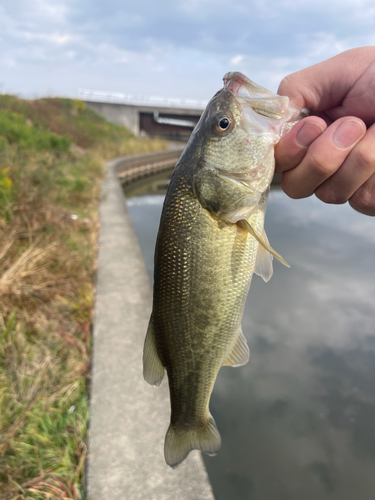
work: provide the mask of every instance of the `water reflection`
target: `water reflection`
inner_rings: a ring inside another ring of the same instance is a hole
[[[327,206],[313,198],[297,201],[288,199],[281,191],[273,190],[271,194],[266,216],[266,229],[271,243],[293,266],[288,270],[276,261],[274,276],[267,285],[255,275],[249,295],[243,319],[243,330],[248,340],[251,352],[250,362],[246,366],[236,369],[225,367],[220,372],[211,401],[211,410],[223,438],[223,446],[216,458],[204,457],[217,500],[317,500],[374,500],[375,489],[375,220],[355,212],[348,206]],[[152,273],[154,246],[163,198],[160,194],[129,199],[129,206],[150,277]]]

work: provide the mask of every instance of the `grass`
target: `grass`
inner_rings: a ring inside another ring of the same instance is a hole
[[[0,498],[6,500],[37,499],[82,499],[84,495],[83,473],[86,454],[86,432],[89,415],[88,388],[90,377],[91,329],[98,230],[98,208],[104,160],[116,156],[165,149],[163,141],[138,140],[124,128],[110,123],[86,107],[82,101],[63,99],[21,100],[14,96],[0,95],[0,430]]]

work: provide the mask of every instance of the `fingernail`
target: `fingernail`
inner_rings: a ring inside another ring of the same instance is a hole
[[[364,129],[362,122],[354,120],[350,120],[342,123],[337,129],[333,135],[333,140],[334,144],[340,148],[346,149],[353,145],[363,135]]]
[[[322,126],[315,122],[306,122],[302,127],[297,134],[296,139],[299,145],[305,148],[309,147],[313,141],[319,137],[324,130]]]

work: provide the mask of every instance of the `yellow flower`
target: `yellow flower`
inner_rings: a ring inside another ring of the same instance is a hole
[[[9,166],[0,170],[0,189],[6,190],[10,188],[12,185],[12,181],[9,177],[8,174],[10,170]]]

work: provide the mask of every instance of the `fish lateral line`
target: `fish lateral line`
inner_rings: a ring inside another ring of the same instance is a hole
[[[290,268],[290,266],[284,258],[268,244],[266,243],[262,237],[251,225],[246,219],[242,219],[238,221],[237,222],[237,226],[238,225],[249,232],[258,242],[265,249],[285,266],[289,268]]]

